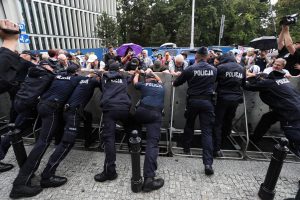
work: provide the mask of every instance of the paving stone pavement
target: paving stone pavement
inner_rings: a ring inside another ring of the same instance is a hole
[[[119,175],[116,180],[103,183],[94,182],[94,175],[102,171],[102,166],[104,159],[104,153],[78,150],[72,150],[66,159],[59,166],[56,175],[65,176],[68,178],[68,183],[58,188],[44,189],[42,193],[32,199],[58,199],[63,200],[68,199],[77,200],[82,199],[135,200],[149,199],[150,200],[245,200],[254,200],[259,199],[257,195],[260,185],[263,181],[269,164],[268,162],[225,160],[215,160],[214,163],[215,174],[210,177],[205,176],[201,159],[197,158],[169,157],[159,157],[157,176],[164,178],[165,182],[164,187],[159,190],[148,193],[135,193],[131,192],[130,184],[131,174],[131,162],[129,154],[117,154],[117,171]],[[276,195],[275,200],[281,200],[288,197],[294,197],[298,188],[298,182],[300,178],[300,164],[285,163],[276,187]],[[9,193],[11,189],[13,180],[18,172],[17,166],[13,170],[0,174],[0,200],[9,199]],[[53,151],[53,147],[50,147],[46,153],[36,174],[39,175],[43,169],[49,157]],[[16,164],[11,148],[4,162]],[[28,151],[32,147],[26,147]]]

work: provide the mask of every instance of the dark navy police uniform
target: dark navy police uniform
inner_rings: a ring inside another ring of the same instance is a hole
[[[141,98],[140,103],[136,110],[135,118],[138,123],[142,124],[146,127],[147,133],[147,141],[145,158],[144,165],[144,177],[155,177],[155,172],[157,169],[157,159],[159,151],[158,144],[160,137],[160,131],[162,120],[162,111],[164,107],[164,100],[165,90],[163,84],[159,83],[156,81],[152,81],[150,82],[144,82],[146,83],[139,82],[135,84],[135,88],[141,91]]]
[[[104,171],[105,175],[110,176],[116,174],[115,163],[116,159],[115,138],[116,122],[121,121],[126,129],[129,122],[130,115],[129,112],[131,105],[131,100],[128,94],[127,89],[128,84],[131,83],[132,77],[128,77],[124,75],[117,71],[109,71],[106,73],[104,73],[101,79],[101,83],[102,97],[100,101],[100,105],[103,111],[103,128],[102,137],[104,144],[105,152]]]
[[[183,140],[183,146],[185,151],[189,151],[191,144],[194,132],[194,126],[196,117],[199,116],[200,123],[202,136],[203,157],[203,161],[204,165],[212,165],[213,161],[212,129],[214,122],[214,108],[212,100],[214,89],[214,85],[216,80],[217,70],[206,62],[202,60],[200,62],[191,66],[182,72],[180,76],[174,81],[173,86],[177,87],[181,85],[187,81],[188,85],[187,96],[186,124],[184,129]]]
[[[38,167],[43,155],[48,147],[52,138],[52,137],[56,130],[59,122],[59,116],[62,114],[63,106],[66,102],[72,93],[74,89],[82,78],[83,77],[78,76],[70,75],[66,73],[61,74],[56,76],[55,77],[49,89],[41,96],[41,100],[38,106],[38,112],[40,116],[42,121],[42,125],[39,137],[37,142],[32,150],[29,155],[26,162],[21,168],[17,177],[14,182],[14,185],[26,185],[30,182],[31,177]]]
[[[28,75],[25,79],[15,97],[14,107],[18,114],[15,123],[15,128],[19,129],[22,133],[27,128],[31,126],[32,119],[36,119],[35,118],[37,114],[36,107],[38,103],[38,97],[43,94],[43,93],[48,87],[53,79],[54,74],[39,66],[35,67],[31,67],[28,72]],[[4,159],[5,156],[8,150],[11,145],[9,136],[7,135],[1,140],[0,153],[0,160]]]
[[[236,110],[238,106],[243,100],[243,93],[241,87],[245,82],[245,72],[244,68],[237,63],[234,57],[228,54],[225,54],[220,57],[220,63],[217,67],[217,81],[218,83],[216,91],[217,93],[217,102],[215,110],[216,120],[215,118],[214,135],[214,151],[220,151],[222,140],[226,138],[226,136],[230,135],[232,127],[232,121],[235,116]]]
[[[57,167],[60,163],[67,155],[73,146],[77,135],[79,130],[80,119],[83,113],[83,110],[93,95],[95,87],[99,86],[99,82],[94,78],[90,78],[86,77],[80,81],[65,105],[64,118],[65,123],[64,132],[62,140],[55,149],[55,150],[50,157],[45,169],[42,174],[42,179],[47,179],[54,175]]]
[[[260,95],[261,99],[265,104],[269,105],[273,112],[277,115],[280,120],[281,127],[283,130],[286,136],[290,141],[290,143],[294,143],[299,148],[300,142],[300,96],[299,92],[295,89],[287,78],[284,78],[284,73],[276,71],[272,71],[266,79],[255,79],[248,82],[245,89],[253,91],[260,91]],[[299,150],[298,148],[298,154]]]

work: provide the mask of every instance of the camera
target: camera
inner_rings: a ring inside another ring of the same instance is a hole
[[[288,15],[282,18],[280,22],[280,25],[292,25],[296,23],[297,21],[298,15],[299,15],[297,12],[296,14]]]

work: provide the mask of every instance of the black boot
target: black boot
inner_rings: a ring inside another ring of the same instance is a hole
[[[215,151],[213,152],[213,156],[219,158],[224,157],[223,153],[220,149],[219,151]]]
[[[14,166],[12,164],[8,164],[0,162],[0,172],[5,172],[11,170]]]
[[[118,176],[118,174],[117,173],[111,174],[107,174],[103,171],[102,173],[98,174],[97,173],[94,177],[94,180],[98,182],[103,182],[109,180],[113,180],[117,178]]]
[[[205,174],[208,175],[213,175],[214,173],[214,169],[213,171],[212,165],[205,165]]]
[[[64,185],[67,181],[67,178],[58,176],[53,175],[55,176],[53,176],[48,179],[44,179],[42,178],[40,182],[40,184],[42,188],[57,187]]]
[[[19,185],[14,185],[9,196],[10,196],[10,198],[14,199],[26,197],[32,197],[38,195],[43,189],[39,186],[35,186]]]
[[[154,190],[160,189],[164,184],[164,180],[161,178],[155,179],[152,177],[145,178],[147,177],[145,177],[143,186],[142,191],[145,192],[150,192]]]

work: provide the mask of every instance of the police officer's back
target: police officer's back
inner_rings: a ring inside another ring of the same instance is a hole
[[[146,73],[145,82],[139,82],[139,73],[137,70],[133,81],[135,88],[141,91],[141,99],[139,104],[136,110],[135,117],[137,122],[144,125],[147,131],[147,139],[146,152],[144,164],[144,180],[143,191],[147,192],[161,188],[164,184],[164,180],[160,178],[155,179],[155,171],[157,168],[157,160],[159,149],[158,144],[160,137],[160,131],[162,119],[162,111],[164,107],[164,100],[165,90],[163,85],[160,79],[157,75],[152,73],[152,71],[148,69],[151,72]]]
[[[192,138],[194,133],[194,125],[196,117],[199,115],[200,122],[201,126],[203,154],[203,162],[205,166],[205,172],[208,176],[214,173],[212,167],[213,160],[212,153],[213,155],[212,134],[212,128],[214,120],[214,109],[212,101],[217,72],[216,68],[207,63],[208,56],[208,52],[206,47],[202,47],[197,50],[196,56],[196,63],[188,68],[182,72],[180,76],[174,81],[173,86],[178,86],[183,84],[186,80],[188,84],[187,97],[186,123],[182,140],[184,151],[186,153],[190,153],[190,147],[192,142]]]
[[[118,71],[119,67],[119,63],[115,63],[110,65],[109,69],[110,69],[108,72],[104,73],[101,79],[101,86],[102,96],[100,101],[100,105],[103,109],[104,111],[109,110],[129,110],[131,106],[131,100],[128,94],[127,87],[128,85],[131,81],[132,77],[128,77],[124,75],[120,72]]]
[[[117,120],[123,123],[125,130],[130,121],[129,117],[130,117],[129,111],[131,106],[131,100],[128,94],[127,90],[127,86],[131,81],[132,78],[124,75],[119,71],[120,67],[118,63],[114,63],[109,66],[109,71],[104,73],[101,79],[101,83],[102,97],[100,101],[100,105],[103,111],[103,115],[102,120],[104,125],[102,133],[102,138],[104,143],[105,149],[105,159],[103,168],[102,172],[94,176],[95,181],[99,182],[103,182],[107,180],[113,180],[117,178],[116,167],[115,163],[116,159],[115,140],[115,133]]]
[[[216,88],[217,96],[217,102],[215,110],[216,118],[214,129],[214,155],[220,157],[224,156],[220,150],[221,143],[223,138],[231,133],[232,121],[239,103],[243,101],[243,95],[241,87],[245,82],[245,72],[244,68],[237,63],[233,55],[227,54],[223,54],[219,59],[220,62],[217,67],[217,90]]]
[[[17,92],[16,97],[16,101],[21,102],[25,105],[27,106],[31,105],[36,106],[36,105],[38,101],[38,97],[42,95],[49,86],[54,78],[54,73],[48,68],[47,70],[44,66],[50,65],[51,64],[46,61],[41,61],[43,62],[40,62],[39,66],[29,68],[27,77],[25,78],[24,82],[21,86],[20,90]]]
[[[285,73],[283,71],[279,71],[273,70],[266,78],[261,75],[251,80],[246,84],[245,89],[253,91],[260,91],[260,97],[263,102],[270,106],[274,113],[278,115],[278,119],[280,119],[281,126],[286,136],[290,141],[290,143],[294,143],[296,147],[295,152],[296,155],[300,156],[300,95],[298,91],[294,88],[288,79],[284,77]]]
[[[10,196],[25,196],[29,194],[32,195],[41,192],[41,187],[33,187],[28,184],[32,177],[32,174],[36,171],[43,156],[45,151],[49,145],[52,138],[57,129],[59,122],[59,117],[62,112],[63,104],[67,101],[73,90],[81,79],[81,77],[75,75],[80,66],[78,66],[75,68],[68,68],[66,74],[61,74],[56,76],[52,82],[50,88],[42,95],[41,100],[38,106],[38,111],[42,121],[42,124],[39,137],[34,147],[31,151],[26,161],[20,169],[19,173],[14,182],[12,191]]]
[[[99,85],[98,79],[94,78],[84,77],[78,84],[72,93],[65,106],[64,113],[64,120],[65,124],[64,129],[64,133],[61,141],[56,147],[54,153],[50,157],[48,162],[41,176],[42,177],[41,184],[44,187],[57,187],[62,185],[67,182],[67,178],[55,176],[56,169],[59,165],[62,160],[66,157],[73,146],[75,142],[75,139],[79,131],[80,118],[84,118],[83,114],[83,110],[86,105],[89,101],[93,94],[95,87]],[[52,177],[57,178],[54,181]]]

